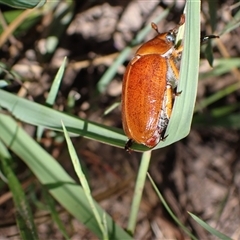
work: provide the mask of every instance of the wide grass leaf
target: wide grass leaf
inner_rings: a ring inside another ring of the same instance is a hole
[[[49,154],[36,142],[9,116],[1,114],[0,117],[0,139],[18,156],[24,161],[39,180],[49,191],[58,202],[71,214],[77,219],[83,223],[93,232],[101,238],[102,234],[98,226],[90,208],[88,202],[82,189],[66,172],[56,160]],[[124,230],[117,226],[110,216],[106,214],[106,221],[109,239],[132,239]],[[104,212],[96,202],[96,207],[99,213],[103,216]]]

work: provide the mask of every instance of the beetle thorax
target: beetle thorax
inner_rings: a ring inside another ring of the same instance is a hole
[[[171,57],[172,53],[174,49],[174,47],[171,48],[165,53],[161,55],[162,57],[167,58]]]
[[[172,53],[172,49],[174,48],[174,42],[168,41],[167,38],[168,35],[166,33],[164,34],[160,34],[153,39],[144,44],[137,50],[136,54],[141,56],[145,55],[154,54],[160,54],[162,57],[162,55],[167,56]]]

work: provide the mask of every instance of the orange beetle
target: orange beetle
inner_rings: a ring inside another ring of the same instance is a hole
[[[167,32],[163,33],[159,33],[156,24],[152,23],[152,28],[155,29],[158,34],[156,37],[143,44],[137,51],[135,55],[128,65],[125,72],[123,80],[122,101],[122,116],[123,128],[125,133],[129,139],[124,148],[128,150],[133,142],[145,145],[150,148],[156,147],[160,140],[164,139],[164,134],[171,115],[175,88],[176,89],[179,77],[179,70],[176,65],[179,61],[180,55],[182,51],[183,47],[181,46],[177,48],[175,46],[176,36],[178,29],[185,21],[185,16],[182,15],[179,25]]]

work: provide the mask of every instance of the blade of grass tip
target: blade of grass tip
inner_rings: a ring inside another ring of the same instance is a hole
[[[12,170],[9,157],[5,157],[1,155],[0,158],[1,159],[2,167],[6,176],[8,180],[8,184],[12,194],[14,203],[16,210],[16,219],[19,230],[20,235],[22,239],[26,240],[31,239],[39,239],[31,210],[28,202],[20,183],[19,183],[18,179],[15,174]]]
[[[46,105],[52,107],[56,99],[59,89],[64,73],[65,68],[66,64],[66,60],[67,58],[65,57],[55,77],[52,85],[47,98],[46,101]],[[44,129],[44,127],[40,126],[38,126],[37,131],[37,138],[39,141],[43,133]]]
[[[121,52],[117,58],[113,63],[107,70],[103,75],[99,81],[97,85],[97,88],[100,93],[103,93],[110,82],[113,78],[116,73],[119,66],[123,64],[123,63],[126,59],[130,53],[132,49],[132,46],[139,44],[143,41],[144,38],[151,29],[150,25],[147,25],[143,30],[139,31],[139,32],[136,36],[125,49]],[[163,13],[158,16],[155,20],[153,21],[157,23],[168,15],[169,11],[169,9],[167,9],[163,11]]]
[[[116,102],[113,104],[108,108],[104,111],[103,115],[106,116],[108,114],[120,105],[120,102]]]
[[[140,202],[142,197],[142,193],[143,191],[147,173],[148,170],[151,157],[151,151],[147,151],[142,154],[142,155],[140,167],[138,173],[136,184],[135,186],[134,195],[131,208],[130,215],[130,216],[127,229],[129,233],[133,235],[134,233],[135,228],[137,220],[137,215],[139,210]]]
[[[193,219],[206,230],[213,235],[219,238],[220,239],[228,240],[232,240],[231,238],[225,235],[213,228],[205,222],[193,214],[189,212],[188,212]]]
[[[192,234],[181,222],[174,214],[168,205],[160,192],[154,182],[149,173],[147,173],[147,175],[153,187],[161,201],[167,211],[172,218],[182,229],[185,233],[189,235],[192,239],[197,240],[197,238],[193,235]]]
[[[94,200],[93,199],[91,195],[91,191],[87,181],[81,167],[81,165],[75,150],[73,145],[71,141],[67,131],[65,127],[63,122],[62,121],[62,125],[69,152],[74,168],[75,171],[81,183],[85,194],[88,200],[89,204],[90,205],[96,220],[101,230],[103,235],[103,239],[108,239],[108,237],[106,229],[105,229],[100,217],[100,216],[95,206]]]
[[[52,106],[54,103],[56,99],[59,89],[64,73],[67,58],[65,56],[63,60],[63,61],[55,77],[52,85],[47,98],[46,101],[47,105]]]

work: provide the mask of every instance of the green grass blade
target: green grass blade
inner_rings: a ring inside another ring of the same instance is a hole
[[[54,199],[50,195],[46,188],[43,188],[44,199],[46,202],[46,204],[51,214],[51,216],[53,220],[64,237],[65,239],[70,240],[70,238],[67,233],[66,229],[59,216],[59,214],[56,209],[56,205]]]
[[[43,126],[46,128],[62,131],[61,119],[63,121],[68,131],[75,134],[79,135],[105,143],[116,146],[120,147],[124,147],[125,143],[127,139],[122,130],[115,128],[95,123],[72,116],[55,110],[19,97],[9,93],[0,89],[0,105],[8,110],[18,119],[25,122],[38,126]]]
[[[66,57],[65,57],[55,77],[52,85],[47,98],[46,101],[47,105],[49,106],[53,106],[54,103],[58,93],[59,89],[64,73],[66,62]],[[43,133],[44,128],[41,126],[40,125],[37,129],[37,139],[39,140],[41,137]]]
[[[216,112],[215,114],[214,110],[207,114],[202,114],[198,116],[195,117],[193,123],[194,126],[201,126],[205,128],[208,127],[221,127],[235,129],[240,129],[240,117],[239,113],[234,113],[220,117],[219,116],[215,116]],[[220,109],[219,110],[220,112]]]
[[[202,73],[200,73],[199,77],[200,79],[204,79],[209,77],[213,77],[220,76],[231,71],[231,70],[235,68],[239,68],[240,66],[240,58],[223,58],[221,59],[216,59],[214,62],[214,68],[209,71]]]
[[[188,212],[193,219],[206,230],[213,235],[217,237],[218,237],[218,239],[228,240],[232,240],[231,238],[225,235],[213,228],[209,225],[193,214],[189,212]]]
[[[240,10],[238,10],[234,16],[228,24],[227,24],[219,35],[222,35],[231,31],[232,31],[240,26]]]
[[[25,162],[33,173],[34,173],[41,183],[45,185],[56,200],[71,214],[80,221],[94,233],[101,238],[102,233],[92,214],[92,211],[89,207],[84,193],[82,189],[66,172],[54,158],[50,155],[37,143],[21,128],[18,125],[10,116],[0,114],[0,139],[18,156]],[[131,239],[131,237],[112,220],[110,216],[106,214],[106,217],[108,233],[110,239]],[[96,204],[100,215],[103,215],[103,210]]]
[[[211,70],[205,73],[200,74],[200,79],[202,79],[210,77],[215,77],[220,76],[230,71],[235,68],[239,68],[240,66],[240,58],[233,58],[229,59],[216,59],[214,69]],[[214,103],[224,97],[238,90],[239,88],[239,83],[234,83],[230,85],[229,85],[213,94],[208,97],[205,98],[197,104],[195,108],[195,112],[196,112],[205,108],[209,105]]]
[[[214,32],[216,28],[217,22],[217,11],[218,7],[217,5],[217,1],[208,1],[209,9],[210,23],[212,32]]]
[[[207,106],[226,96],[227,96],[233,92],[234,92],[239,89],[239,82],[232,84],[221,90],[204,99],[196,105],[195,112],[201,110]]]
[[[137,220],[137,215],[139,211],[140,202],[141,200],[144,187],[148,169],[150,163],[151,155],[151,151],[147,151],[142,154],[141,164],[138,173],[138,175],[135,187],[133,200],[132,203],[130,215],[127,229],[133,236],[134,232]]]
[[[191,233],[181,222],[174,214],[166,202],[162,195],[159,191],[153,180],[149,174],[147,174],[150,181],[159,198],[167,211],[174,221],[181,227],[184,232],[190,236],[193,240],[197,240],[197,238],[191,234]]]
[[[103,239],[108,239],[107,233],[101,220],[101,218],[97,210],[93,199],[91,193],[91,191],[85,176],[82,170],[81,164],[73,145],[71,141],[67,131],[64,125],[64,123],[62,123],[64,133],[68,148],[69,152],[74,168],[75,171],[81,183],[83,190],[88,201],[89,205],[91,208],[95,218],[102,233]]]
[[[36,228],[31,210],[25,194],[17,177],[13,171],[11,167],[10,158],[4,157],[0,152],[0,157],[1,163],[4,173],[7,178],[9,187],[13,196],[13,199],[16,210],[16,219],[19,230],[20,235],[22,239],[26,240],[31,239],[37,240],[38,236]]]
[[[2,141],[0,139],[0,159],[3,158],[10,159],[11,157],[11,156],[8,150]],[[0,178],[4,183],[8,183],[8,180],[2,171],[2,169],[0,169]]]
[[[107,115],[120,105],[120,102],[116,102],[113,104],[104,111],[103,115],[106,116]]]
[[[56,99],[59,89],[64,73],[65,68],[66,64],[66,59],[67,61],[66,57],[65,57],[55,77],[52,85],[47,98],[46,101],[46,103],[50,106],[52,106],[54,103]]]

